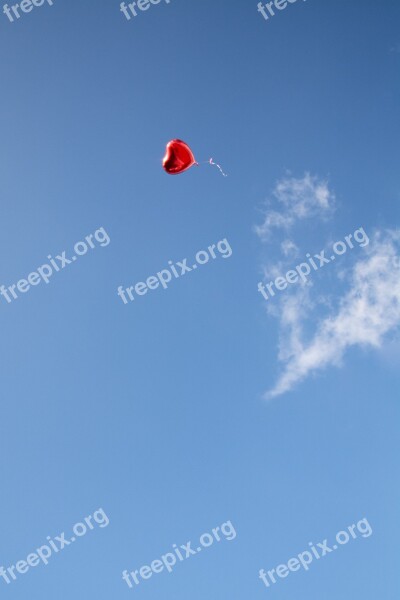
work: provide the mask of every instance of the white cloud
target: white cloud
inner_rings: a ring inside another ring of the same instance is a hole
[[[274,229],[284,229],[288,232],[297,221],[315,217],[325,218],[331,214],[333,210],[335,202],[335,197],[333,192],[329,188],[328,183],[317,176],[313,176],[306,172],[302,178],[286,177],[277,182],[272,195],[278,202],[280,206],[279,210],[273,209],[265,211],[264,222],[260,225],[255,227],[256,232],[262,240],[267,240]]]
[[[299,250],[295,243],[292,240],[286,239],[281,243],[281,249],[283,254],[287,257],[289,256],[292,257],[298,256],[299,252]]]
[[[314,305],[310,298],[310,288],[300,288],[296,295],[282,298],[280,307],[279,316],[282,331],[279,358],[285,365],[284,370],[273,389],[265,394],[266,399],[270,399],[287,392],[312,373],[334,365],[339,366],[347,349],[353,346],[380,348],[387,333],[397,328],[400,324],[400,262],[398,257],[400,237],[400,230],[377,233],[367,249],[367,257],[357,262],[352,271],[350,288],[339,301],[338,308],[320,322],[312,338],[304,342],[304,334],[307,316]]]

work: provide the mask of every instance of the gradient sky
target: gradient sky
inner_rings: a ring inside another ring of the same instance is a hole
[[[8,586],[0,578],[1,597],[17,600],[40,597],[64,600],[127,598],[188,600],[262,598],[395,599],[400,591],[397,574],[399,523],[399,330],[393,327],[379,349],[355,345],[347,350],[340,365],[313,372],[288,392],[267,403],[262,395],[275,384],[283,368],[278,356],[283,334],[278,315],[269,314],[257,287],[266,264],[278,259],[280,236],[264,244],[256,233],[277,182],[309,173],[328,184],[337,206],[329,220],[298,222],[292,233],[302,252],[316,252],[362,226],[371,235],[399,223],[400,4],[395,0],[309,0],[291,5],[266,22],[258,12],[256,0],[175,0],[155,6],[128,22],[120,12],[118,0],[54,0],[54,5],[37,8],[13,24],[0,14],[1,85],[1,283],[9,287],[64,249],[69,255],[75,243],[102,226],[112,242],[97,248],[10,304],[0,297],[2,398],[1,425],[2,489],[0,504],[0,567],[14,564],[54,537],[102,506],[111,521]],[[260,568],[271,569],[365,516],[374,530],[370,538],[357,540],[267,590],[257,576]],[[177,566],[172,574],[160,573],[131,591],[121,579],[123,569],[135,570],[230,519],[238,535]],[[125,306],[116,294],[119,285],[130,286],[226,237],[234,252],[228,260],[219,259]],[[216,169],[203,164],[176,178],[165,175],[160,163],[167,140],[178,137],[190,143],[199,162],[213,157],[230,176],[224,179]],[[314,278],[327,307],[337,304],[345,290],[340,271],[362,259],[364,249],[357,248]],[[310,311],[305,336],[312,337],[321,314]]]

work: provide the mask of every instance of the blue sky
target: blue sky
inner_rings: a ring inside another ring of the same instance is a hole
[[[127,22],[116,0],[55,0],[11,23],[0,14],[1,78],[1,283],[8,288],[63,251],[71,255],[74,244],[103,226],[110,240],[10,303],[0,296],[2,396],[1,443],[3,488],[0,506],[0,566],[14,565],[52,538],[102,507],[110,521],[10,584],[0,579],[3,597],[111,598],[255,598],[322,597],[326,600],[394,598],[400,593],[396,569],[400,492],[398,483],[399,309],[398,266],[391,267],[399,245],[399,5],[394,0],[298,1],[267,21],[257,12],[257,2],[218,0],[162,2]],[[256,287],[267,275],[289,269],[363,226],[371,243],[353,250],[314,274],[306,286],[296,285],[266,303]],[[123,569],[134,570],[231,519],[238,537],[221,543],[130,590],[121,578]],[[267,589],[258,577],[259,569],[271,569],[366,516],[374,534],[354,541]],[[233,256],[214,261],[124,306],[116,291],[140,281],[226,237]],[[213,157],[229,175],[227,179],[206,164],[173,178],[160,168],[166,142],[177,137],[189,142],[199,162]],[[286,373],[295,374],[286,392],[264,399]],[[282,226],[264,229],[271,213],[280,215]],[[289,239],[298,249],[285,256],[281,244]],[[317,202],[321,188],[329,202],[326,210]]]

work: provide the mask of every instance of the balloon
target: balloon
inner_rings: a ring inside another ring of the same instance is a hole
[[[166,153],[163,159],[163,167],[166,172],[172,175],[181,173],[192,167],[193,165],[197,163],[193,154],[189,146],[184,142],[178,139],[174,139],[167,144],[166,149]]]

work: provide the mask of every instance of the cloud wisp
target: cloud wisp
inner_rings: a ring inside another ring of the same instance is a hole
[[[377,232],[367,250],[367,257],[360,260],[355,264],[351,274],[349,289],[340,299],[337,307],[319,323],[312,338],[304,342],[304,334],[307,316],[312,305],[309,288],[303,287],[294,295],[282,299],[279,311],[279,318],[282,332],[279,359],[285,366],[274,387],[265,394],[265,399],[269,400],[289,391],[311,374],[331,366],[339,366],[347,349],[354,346],[376,348],[381,347],[387,333],[400,326],[400,262],[398,258],[400,242],[400,229],[381,232]]]
[[[284,230],[288,232],[298,221],[314,217],[325,219],[331,215],[335,206],[335,195],[330,189],[327,181],[306,172],[302,178],[286,177],[277,182],[272,193],[273,198],[278,202],[279,209],[269,209],[264,213],[264,223],[255,227],[256,234],[264,241],[268,241],[274,230]],[[269,200],[268,205],[273,203]]]

